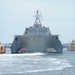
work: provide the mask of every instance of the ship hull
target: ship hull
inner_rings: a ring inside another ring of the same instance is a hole
[[[44,53],[49,52],[47,53],[52,52],[62,53],[63,47],[60,41],[57,37],[59,36],[55,35],[25,35],[19,36],[20,35],[16,36],[16,37],[13,42],[11,46],[11,53],[29,53],[40,52]]]

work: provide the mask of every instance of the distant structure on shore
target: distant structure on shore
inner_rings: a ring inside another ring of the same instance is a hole
[[[10,48],[11,47],[11,43],[7,43],[5,44],[4,45],[5,48]]]
[[[63,46],[63,48],[68,48],[70,45],[70,43],[64,43]]]

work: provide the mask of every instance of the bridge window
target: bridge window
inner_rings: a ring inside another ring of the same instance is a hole
[[[58,36],[57,35],[56,40],[58,40]]]
[[[1,47],[1,50],[3,50],[3,47]]]
[[[16,36],[15,38],[16,42],[18,39]]]

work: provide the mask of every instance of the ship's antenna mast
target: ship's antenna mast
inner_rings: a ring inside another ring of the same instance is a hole
[[[37,9],[36,13],[35,18],[36,16],[35,23],[36,24],[41,24],[41,23],[40,19],[41,15],[39,15],[39,11]]]

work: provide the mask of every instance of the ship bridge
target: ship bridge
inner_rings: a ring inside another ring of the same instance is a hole
[[[41,21],[40,19],[41,15],[39,15],[39,11],[37,9],[36,14],[34,17],[35,17],[35,21],[33,26],[30,27],[25,29],[25,31],[24,35],[51,35],[49,28],[48,28],[44,26],[42,26]]]

